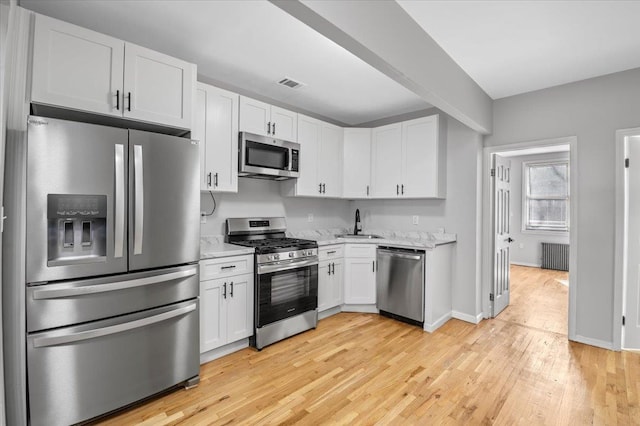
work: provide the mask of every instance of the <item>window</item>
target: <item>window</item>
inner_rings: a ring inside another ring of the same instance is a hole
[[[558,162],[530,163],[523,163],[524,180],[523,230],[539,231],[537,230],[567,232],[569,228],[569,168],[568,161],[556,161]]]

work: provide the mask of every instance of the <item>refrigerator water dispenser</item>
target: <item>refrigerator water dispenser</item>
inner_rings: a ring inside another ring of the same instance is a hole
[[[89,195],[47,194],[48,241],[48,266],[65,265],[106,261],[107,199],[106,195]]]

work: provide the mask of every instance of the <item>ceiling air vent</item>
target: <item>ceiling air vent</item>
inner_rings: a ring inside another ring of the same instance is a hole
[[[305,83],[299,82],[287,77],[286,77],[281,80],[277,83],[294,89],[307,85]]]

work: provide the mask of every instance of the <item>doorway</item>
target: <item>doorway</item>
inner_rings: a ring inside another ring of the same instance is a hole
[[[616,163],[616,212],[615,283],[614,306],[621,315],[614,314],[614,344],[619,342],[619,349],[640,350],[640,242],[637,237],[640,233],[640,167],[640,128],[617,131]]]
[[[494,311],[493,295],[495,291],[496,249],[496,234],[495,230],[496,210],[494,188],[490,172],[497,156],[509,158],[517,165],[512,172],[513,183],[517,208],[510,215],[512,235],[510,264],[520,263],[515,278],[532,275],[525,273],[527,268],[540,266],[540,239],[544,237],[554,239],[563,238],[570,248],[569,253],[569,261],[570,277],[562,276],[541,278],[546,281],[557,282],[565,277],[568,285],[568,307],[564,321],[564,332],[571,340],[575,333],[575,303],[577,291],[577,230],[575,226],[569,231],[569,224],[577,222],[577,137],[566,137],[556,139],[542,140],[484,148],[484,168],[486,172],[483,181],[483,282],[482,304],[485,318],[491,318]],[[531,193],[528,201],[531,205],[525,203],[519,193],[524,190],[523,180],[527,176],[522,165],[528,157],[532,170],[539,165],[541,171],[549,171],[558,172],[562,168],[556,164],[565,161],[568,177],[568,188],[566,204],[568,208],[565,232],[552,232],[562,225],[559,220],[545,221],[536,215],[536,206],[545,205],[559,207],[558,194],[548,194],[542,198],[539,194]],[[533,229],[524,225],[527,216],[531,219],[529,224]],[[518,255],[528,252],[528,260]],[[559,161],[548,161],[553,158]],[[567,306],[566,302],[561,306]]]

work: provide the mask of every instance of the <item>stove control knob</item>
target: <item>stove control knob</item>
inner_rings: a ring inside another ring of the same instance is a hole
[[[294,252],[290,252],[289,255],[290,259],[291,258],[295,257],[295,253]]]
[[[275,254],[274,257],[275,260],[279,260],[280,256],[279,254]]]

